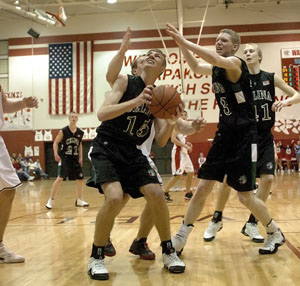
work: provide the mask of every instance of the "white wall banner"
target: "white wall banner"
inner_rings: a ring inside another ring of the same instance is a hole
[[[26,108],[14,113],[5,114],[3,115],[5,124],[4,125],[3,130],[29,130],[33,128],[33,122],[32,109],[28,108]],[[7,92],[3,94],[10,100],[19,100],[23,98],[22,91],[17,91],[19,92]]]

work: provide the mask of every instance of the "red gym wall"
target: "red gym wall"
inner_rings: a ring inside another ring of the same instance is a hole
[[[24,146],[39,146],[40,152],[39,157],[34,157],[34,159],[40,158],[39,159],[43,169],[45,169],[45,155],[44,142],[35,142],[34,138],[35,132],[33,131],[3,131],[0,133],[3,138],[6,144],[9,154],[15,153],[24,155]],[[187,140],[193,144],[193,150],[190,156],[192,160],[195,170],[198,170],[198,161],[199,153],[203,152],[205,157],[211,145],[211,141],[208,141],[208,139],[213,139],[217,128],[217,123],[208,123],[203,132],[199,133],[189,136]],[[276,141],[280,140],[284,146],[291,143],[291,140],[299,140],[299,135],[293,134],[285,135],[287,134],[273,132]],[[53,140],[55,139],[59,130],[55,129],[56,130],[52,130]],[[292,156],[295,157],[295,155]]]

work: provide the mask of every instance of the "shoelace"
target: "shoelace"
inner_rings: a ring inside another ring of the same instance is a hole
[[[96,268],[106,269],[104,265],[104,260],[102,259],[96,259],[94,263],[94,266],[98,267]]]
[[[149,253],[151,253],[151,250],[149,248],[147,243],[145,242],[143,242],[144,250]]]

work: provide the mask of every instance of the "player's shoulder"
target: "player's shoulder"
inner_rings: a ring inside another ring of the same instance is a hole
[[[63,127],[60,131],[64,134],[69,131],[69,127],[68,126],[64,126],[66,127]]]
[[[85,134],[84,133],[84,131],[78,127],[77,128],[77,132],[81,135]]]
[[[275,74],[274,72],[269,72],[264,70],[260,70],[261,77],[262,76],[270,78],[273,78]]]

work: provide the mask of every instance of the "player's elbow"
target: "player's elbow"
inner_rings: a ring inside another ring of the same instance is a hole
[[[97,113],[97,116],[98,120],[102,122],[103,121],[107,120],[105,112],[100,108]]]

